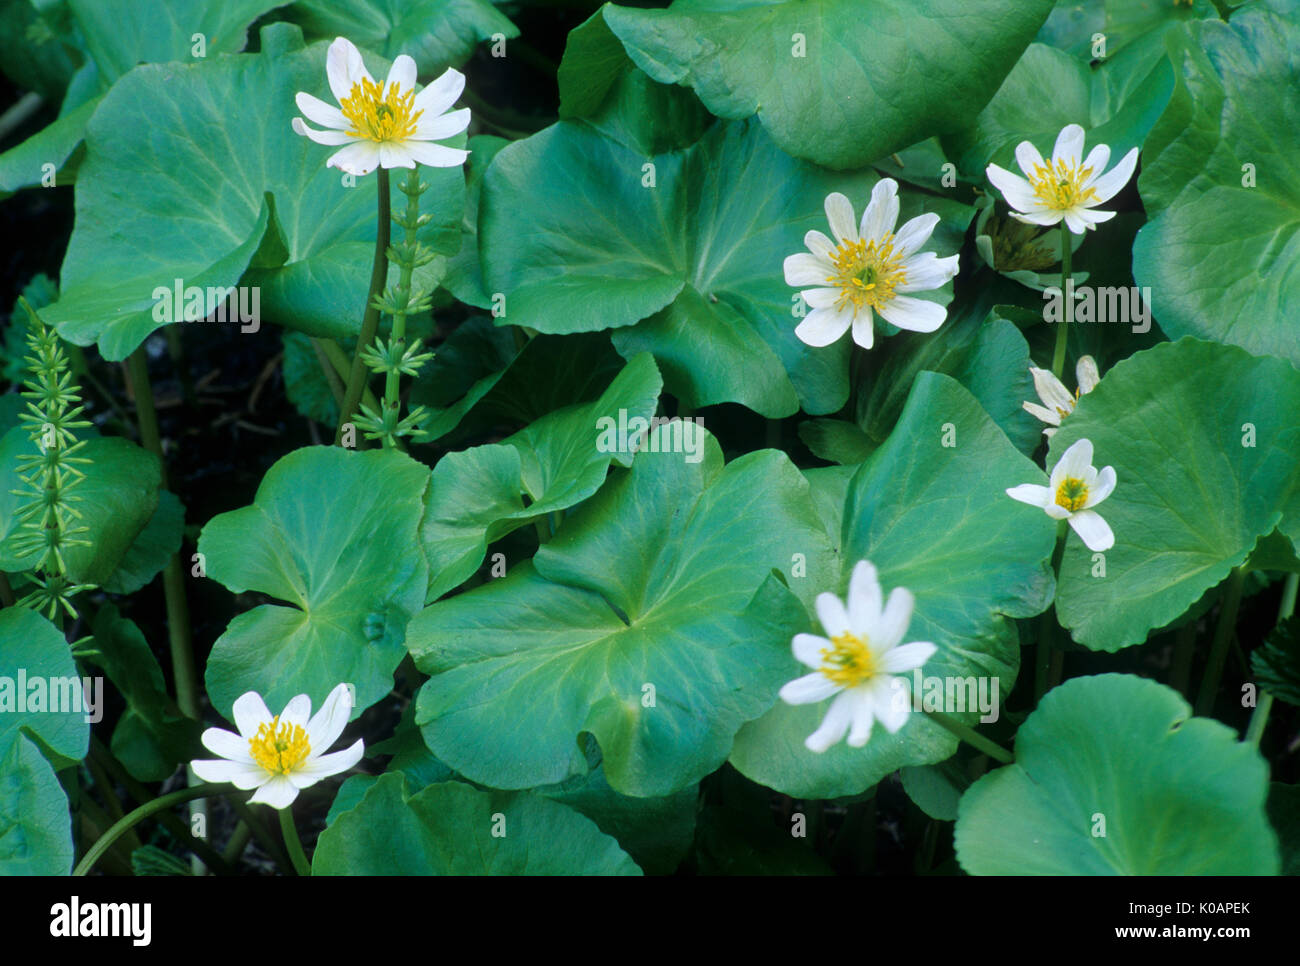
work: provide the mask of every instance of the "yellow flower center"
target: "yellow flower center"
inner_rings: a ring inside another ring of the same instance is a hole
[[[340,103],[340,110],[352,126],[347,134],[377,142],[399,142],[410,138],[415,132],[417,120],[424,111],[413,110],[414,90],[402,93],[397,85],[391,85],[385,94],[382,84],[363,78],[359,84],[354,84],[349,95]]]
[[[879,241],[845,240],[830,255],[836,274],[827,277],[827,282],[841,290],[834,307],[840,311],[852,303],[855,316],[864,305],[876,310],[894,298],[896,287],[906,282],[906,274],[902,267],[903,257],[893,249],[894,236],[889,234]]]
[[[1083,509],[1088,497],[1088,488],[1082,479],[1067,476],[1058,486],[1055,496],[1055,503],[1071,512]]]
[[[1050,210],[1067,211],[1092,201],[1098,201],[1095,189],[1091,187],[1084,189],[1083,185],[1093,173],[1092,167],[1083,167],[1077,162],[1069,163],[1063,159],[1044,165],[1037,165],[1028,179],[1036,195]]]
[[[256,735],[249,741],[251,757],[269,773],[284,775],[293,771],[307,759],[311,750],[306,733],[300,725],[281,724],[277,715],[271,722],[261,724]]]
[[[830,637],[834,648],[821,650],[823,664],[819,670],[834,683],[846,688],[855,687],[878,673],[874,656],[866,641],[847,631],[842,634]]]

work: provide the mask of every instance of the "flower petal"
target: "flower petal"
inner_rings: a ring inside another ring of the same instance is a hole
[[[276,775],[262,785],[249,799],[250,803],[258,802],[267,804],[276,809],[283,809],[291,805],[298,795],[298,789],[286,776]]]
[[[898,645],[905,635],[913,614],[914,604],[914,595],[904,587],[897,587],[892,590],[886,603],[880,620],[873,629],[874,633],[870,634],[870,646],[879,658]]]
[[[852,690],[851,725],[847,741],[850,747],[862,747],[868,742],[876,715],[876,702],[872,687],[868,685]]]
[[[327,160],[327,166],[333,166],[356,176],[364,176],[379,166],[379,149],[375,142],[363,139],[354,141],[341,149]]]
[[[931,642],[912,642],[893,647],[881,657],[879,664],[881,672],[887,674],[897,674],[920,668],[937,652],[937,646]]]
[[[783,263],[784,276],[787,284],[793,286],[822,286],[833,273],[831,266],[822,259],[810,253],[802,252],[788,256]]]
[[[911,709],[910,690],[907,679],[880,676],[870,682],[868,689],[875,716],[889,733],[895,733],[901,729],[906,722]]]
[[[820,672],[814,672],[788,682],[779,690],[779,697],[788,704],[800,705],[820,702],[843,689]]]
[[[408,92],[413,92],[416,83],[417,69],[414,59],[406,54],[400,54],[394,59],[386,80],[383,96],[387,97],[388,93],[395,87],[399,95]]]
[[[834,593],[824,592],[818,595],[815,601],[815,607],[819,620],[828,636],[833,637],[841,635],[852,630],[847,610],[841,600]]]
[[[1033,175],[1038,168],[1046,168],[1047,164],[1038,149],[1029,141],[1022,141],[1017,146],[1014,153],[1018,164],[1026,175]],[[1029,189],[1032,195],[1032,188]]]
[[[415,97],[413,106],[415,110],[423,111],[426,116],[443,115],[461,95],[465,86],[465,75],[453,68],[448,68],[445,72],[419,92]]]
[[[1097,512],[1089,509],[1083,509],[1069,515],[1069,523],[1090,551],[1097,552],[1108,550],[1114,545],[1114,534],[1110,527]]]
[[[1064,215],[1058,211],[1044,209],[1025,212],[1010,211],[1011,217],[1024,223],[1042,226],[1050,226],[1059,223]]]
[[[818,287],[804,290],[801,294],[804,302],[810,309],[832,309],[839,298],[842,290],[832,287]]]
[[[835,244],[822,232],[815,230],[810,230],[805,234],[804,241],[805,245],[813,255],[823,259],[829,260],[830,253],[835,250]]]
[[[1085,133],[1083,127],[1077,124],[1069,124],[1063,128],[1058,136],[1053,151],[1052,158],[1053,164],[1063,160],[1070,166],[1077,165],[1081,159],[1085,140]]]
[[[1063,218],[1067,227],[1073,234],[1081,235],[1094,228],[1094,222],[1084,218],[1080,217],[1079,213],[1082,209],[1063,212]]]
[[[1050,410],[1029,401],[1022,402],[1022,405],[1025,410],[1040,420],[1053,426],[1060,426],[1060,420],[1059,414],[1054,410]]]
[[[1030,366],[1030,370],[1038,396],[1047,407],[1055,411],[1068,413],[1073,410],[1075,403],[1074,397],[1060,380],[1049,370]],[[1051,421],[1055,424],[1059,424],[1059,419]]]
[[[879,240],[894,230],[899,214],[899,200],[897,196],[898,183],[892,179],[884,177],[873,187],[872,196],[862,216],[859,231],[860,238],[870,241]]]
[[[382,142],[378,145],[380,163],[381,167],[388,169],[400,167],[409,169],[416,167],[416,163],[406,143],[402,142]]]
[[[1114,491],[1117,480],[1113,466],[1107,466],[1098,473],[1096,483],[1090,488],[1088,498],[1084,505],[1084,509],[1090,508],[1102,502]]]
[[[372,79],[366,70],[359,50],[347,38],[339,37],[333,41],[328,49],[326,67],[328,83],[335,98],[340,104],[351,94],[352,87],[365,79]]]
[[[1091,169],[1091,173],[1084,182],[1085,187],[1091,185],[1105,169],[1110,157],[1110,149],[1108,145],[1098,144],[1091,150],[1083,161],[1081,167]]]
[[[281,724],[306,728],[311,714],[311,701],[309,696],[305,694],[299,694],[292,698],[286,705],[278,718]]]
[[[1001,192],[1009,205],[1013,208],[1025,211],[1038,207],[1041,203],[1035,194],[1032,186],[1028,181],[996,165],[990,164],[986,169],[986,176],[990,183]]]
[[[1054,493],[1065,478],[1083,479],[1088,469],[1092,466],[1093,454],[1093,445],[1090,440],[1083,438],[1078,440],[1068,448],[1058,461],[1051,474],[1050,487]]]
[[[1024,484],[1009,488],[1005,491],[1007,495],[1016,500],[1040,508],[1044,508],[1051,503],[1053,491],[1047,487],[1035,484]]]
[[[826,638],[807,633],[798,633],[792,640],[792,651],[797,660],[809,667],[816,669],[822,665],[822,651],[832,649],[832,643]]]
[[[1102,203],[1109,200],[1125,186],[1132,176],[1137,164],[1139,149],[1135,147],[1125,154],[1112,170],[1094,180],[1091,185],[1096,195],[1096,203]]]
[[[471,112],[468,107],[439,116],[433,117],[422,116],[417,122],[415,133],[409,137],[413,140],[442,140],[455,136],[467,128],[471,119]]]
[[[870,350],[874,343],[874,333],[873,314],[870,307],[865,305],[853,316],[852,327],[852,338],[855,344],[866,350]]]
[[[936,303],[900,294],[881,306],[879,312],[888,321],[899,328],[920,332],[932,332],[939,328],[946,319],[946,308]]]
[[[250,752],[249,738],[223,729],[209,728],[202,733],[201,742],[208,750],[225,759],[247,765],[255,764]]]
[[[431,142],[415,140],[404,142],[405,149],[414,161],[427,166],[448,168],[458,166],[464,163],[470,153],[466,150],[453,148]]]
[[[1076,367],[1076,379],[1080,394],[1089,394],[1096,386],[1100,380],[1099,370],[1095,359],[1089,355],[1079,357]]]
[[[846,196],[838,192],[833,192],[826,197],[824,205],[830,228],[837,241],[842,242],[846,240],[858,240],[857,226],[855,221],[853,206]]]
[[[228,782],[243,790],[255,788],[267,781],[270,775],[259,766],[221,759],[196,759],[189,764],[196,776],[206,782]]]
[[[301,118],[296,117],[291,120],[291,126],[295,133],[307,137],[317,143],[329,146],[335,146],[355,142],[358,138],[343,131],[335,130],[316,130],[305,124]]]
[[[288,776],[291,782],[298,788],[304,788],[326,777],[349,770],[359,762],[364,754],[364,741],[360,738],[350,746],[340,751],[310,758]]]
[[[843,738],[853,718],[857,698],[848,691],[842,691],[831,703],[821,725],[815,732],[806,739],[805,746],[814,752],[822,753]]]
[[[795,329],[795,336],[809,346],[822,347],[832,344],[843,336],[853,322],[852,311],[837,311],[833,309],[813,309]]]
[[[881,620],[883,595],[876,568],[868,562],[864,560],[858,562],[852,571],[848,594],[848,603],[847,607],[850,625],[854,633],[861,637],[868,636]]]
[[[295,102],[302,114],[309,120],[315,123],[331,129],[343,131],[351,129],[351,123],[342,113],[339,109],[305,92],[298,92],[295,97]]]
[[[908,220],[895,235],[894,247],[896,252],[901,255],[906,256],[918,251],[926,244],[940,220],[939,215],[932,213],[926,213]]]
[[[257,692],[249,691],[240,696],[234,703],[232,711],[235,723],[241,736],[249,740],[255,736],[261,724],[271,722],[274,716],[270,712],[261,696]]]
[[[942,259],[932,252],[925,252],[913,257],[904,263],[906,282],[895,289],[899,293],[907,293],[932,290],[939,288],[948,282],[957,274],[959,266],[959,255],[953,255]]]
[[[335,743],[347,725],[353,706],[351,692],[346,684],[341,683],[331,691],[316,714],[312,716],[306,727],[308,741],[312,750],[323,752]]]

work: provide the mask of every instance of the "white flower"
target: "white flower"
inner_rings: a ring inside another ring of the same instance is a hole
[[[1093,445],[1087,438],[1077,441],[1065,451],[1051,473],[1049,486],[1026,484],[1007,489],[1005,493],[1018,501],[1042,508],[1053,519],[1066,520],[1090,550],[1095,552],[1110,549],[1114,544],[1114,536],[1110,527],[1093,508],[1107,498],[1116,487],[1116,473],[1111,465],[1099,471],[1092,465]]]
[[[1049,438],[1055,434],[1063,419],[1071,413],[1080,395],[1091,392],[1100,380],[1097,364],[1091,356],[1085,355],[1078,360],[1076,367],[1077,391],[1072,396],[1062,382],[1048,370],[1030,367],[1036,390],[1044,406],[1027,401],[1023,402],[1023,409],[1050,426],[1042,431]]]
[[[847,607],[832,593],[821,593],[815,602],[819,619],[829,639],[801,632],[791,641],[795,658],[815,671],[786,684],[778,694],[789,704],[817,703],[836,694],[821,725],[804,743],[812,751],[822,753],[843,738],[848,730],[848,745],[859,748],[867,743],[875,718],[892,734],[904,725],[911,703],[898,700],[893,675],[919,668],[938,650],[932,642],[900,644],[910,622],[914,603],[913,595],[903,587],[893,589],[882,611],[882,591],[875,567],[861,560],[852,571]]]
[[[958,272],[958,255],[940,259],[934,252],[919,252],[940,220],[937,214],[923,214],[906,222],[895,235],[894,230],[900,210],[895,180],[883,179],[876,184],[860,223],[856,222],[852,204],[844,194],[832,193],[825,199],[825,209],[835,242],[819,231],[808,231],[804,240],[809,251],[792,255],[784,260],[784,278],[790,286],[816,286],[800,292],[810,311],[794,332],[801,341],[816,348],[832,344],[851,328],[853,341],[867,350],[873,346],[873,309],[898,328],[931,333],[945,321],[946,309],[936,303],[911,297],[906,294],[940,288]]]
[[[1095,206],[1108,201],[1122,189],[1134,172],[1138,156],[1138,148],[1131,149],[1109,173],[1101,174],[1110,158],[1110,147],[1100,143],[1081,161],[1085,138],[1083,128],[1076,123],[1063,128],[1057,139],[1049,165],[1030,141],[1020,142],[1015,152],[1017,161],[1028,180],[993,164],[988,165],[986,172],[989,181],[1002,192],[1012,211],[1012,216],[1023,222],[1044,226],[1058,224],[1063,218],[1071,233],[1080,234],[1113,217],[1116,212],[1095,210]]]
[[[300,790],[322,779],[353,767],[362,757],[365,743],[360,739],[344,750],[330,754],[321,754],[340,737],[353,710],[351,692],[346,684],[340,684],[329,694],[319,712],[310,717],[311,701],[305,693],[294,697],[279,716],[272,716],[259,693],[249,691],[236,700],[232,710],[239,734],[212,727],[201,735],[202,744],[221,758],[192,761],[191,766],[198,777],[209,782],[230,782],[240,789],[258,789],[249,801],[265,803],[280,810],[292,804]]]
[[[329,46],[326,67],[329,86],[340,107],[334,107],[304,91],[295,95],[298,108],[308,119],[327,128],[318,131],[296,116],[292,122],[293,131],[323,145],[346,145],[328,159],[327,164],[359,177],[380,166],[414,168],[417,163],[437,167],[454,167],[463,163],[469,152],[432,143],[459,134],[467,128],[470,118],[469,108],[446,113],[465,88],[465,76],[451,67],[416,95],[416,64],[408,54],[396,57],[383,86],[374,81],[365,68],[359,50],[349,41],[339,36]]]

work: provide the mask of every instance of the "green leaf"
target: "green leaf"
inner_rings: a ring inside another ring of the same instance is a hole
[[[59,174],[66,170],[82,142],[87,121],[98,105],[97,97],[55,121],[20,144],[0,154],[0,196],[41,185],[56,186],[70,182],[68,178]],[[47,174],[54,174],[53,181],[47,181]],[[47,163],[54,165],[53,172],[46,168]]]
[[[423,405],[431,414],[422,422],[417,442],[432,442],[450,433],[475,406],[497,383],[516,357],[513,330],[496,326],[488,316],[474,315],[458,326],[444,342],[437,347],[435,358],[421,369],[411,388],[410,405]]]
[[[0,876],[67,875],[72,869],[74,853],[66,795],[53,769],[34,743],[21,733],[0,741]]]
[[[234,618],[216,643],[207,664],[206,685],[213,704],[227,717],[235,699],[246,691],[256,691],[277,710],[299,693],[307,693],[317,707],[339,682],[356,686],[355,716],[392,690],[392,673],[402,658],[405,625],[422,601],[429,574],[417,537],[428,470],[408,457],[388,450],[356,451],[320,446],[300,448],[279,460],[264,476],[252,506],[216,516],[203,528],[197,549],[205,556],[207,574],[238,594],[255,589],[289,605],[264,604]]]
[[[483,175],[499,150],[510,142],[503,138],[489,135],[477,135],[470,138],[468,144],[470,155],[465,165],[466,179],[465,209],[461,226],[462,238],[460,250],[446,259],[446,269],[442,284],[456,298],[469,305],[484,309],[490,308],[493,302],[485,289],[478,247],[478,216]]]
[[[1013,447],[972,396],[950,377],[924,371],[916,377],[912,393],[893,432],[852,478],[842,505],[842,551],[834,569],[808,577],[812,591],[833,591],[843,599],[852,567],[864,558],[877,567],[885,593],[900,585],[915,594],[915,611],[904,641],[932,641],[939,649],[922,670],[927,679],[942,679],[941,688],[969,678],[991,704],[996,681],[998,707],[1012,689],[1019,664],[1018,636],[1012,617],[1030,617],[1045,609],[1051,598],[1050,560],[1056,526],[1039,510],[1040,521],[1019,509],[1003,490],[1043,473]],[[818,755],[803,744],[824,718],[827,703],[796,706],[781,703],[739,732],[730,760],[748,778],[798,798],[831,798],[860,793],[900,767],[940,762],[952,756],[957,743],[950,733],[916,712],[895,735],[877,725],[867,745],[857,749],[841,743]],[[778,641],[785,652],[784,682],[808,673],[790,654],[791,633]],[[981,711],[965,708],[967,692],[962,692],[963,709],[952,716],[976,727]],[[819,632],[810,613],[794,631]],[[945,435],[956,445],[944,446]]]
[[[519,29],[486,0],[302,0],[290,8],[291,16],[311,38],[331,38],[343,36],[365,49],[372,49],[390,59],[406,53],[415,59],[421,76],[428,78],[441,73],[448,67],[459,67],[469,58],[478,44],[500,34],[506,38],[518,37]]]
[[[175,306],[175,287],[204,289],[201,317],[216,309],[224,293],[243,279],[242,307],[259,318],[238,327],[250,332],[267,317],[309,334],[340,338],[356,334],[364,310],[376,229],[376,178],[364,177],[350,187],[336,169],[325,167],[331,151],[291,131],[297,91],[326,95],[325,43],[303,49],[295,27],[275,23],[262,32],[262,53],[211,58],[192,64],[150,64],[135,69],[113,86],[91,119],[86,134],[88,156],[78,175],[76,224],[63,266],[61,299],[40,315],[71,341],[85,345],[97,341],[105,358],[121,360],[161,325],[180,320],[189,303]],[[420,237],[435,251],[453,252],[460,243],[463,173],[453,168],[422,171],[429,187],[422,210],[433,218]],[[284,265],[269,264],[254,255],[280,250]],[[368,68],[379,75],[387,66],[369,57]],[[238,138],[228,136],[234,118],[241,118]]]
[[[283,333],[284,356],[283,369],[286,397],[303,416],[329,426],[338,424],[338,408],[309,337],[299,332],[286,329]]]
[[[783,0],[676,0],[668,10],[638,10],[606,5],[603,16],[637,65],[658,82],[690,85],[713,113],[732,120],[756,115],[785,152],[836,168],[857,168],[942,130],[959,127],[983,107],[1052,9],[1052,0],[990,0],[973,16],[963,0],[870,0],[824,0],[816,5]]]
[[[341,813],[321,835],[313,859],[313,873],[320,875],[637,875],[640,871],[612,838],[601,832],[593,822],[565,806],[534,795],[481,791],[459,782],[436,784],[409,795],[401,775],[391,774],[378,778],[357,806]]]
[[[877,178],[869,172],[841,176],[790,158],[753,122],[714,125],[690,146],[648,156],[647,149],[612,136],[613,121],[600,130],[587,121],[565,120],[501,150],[484,178],[480,245],[487,288],[506,296],[506,322],[556,334],[611,329],[615,346],[626,359],[641,351],[652,351],[664,375],[666,388],[690,407],[736,401],[767,417],[786,417],[801,407],[813,415],[837,411],[846,400],[849,339],[821,350],[806,346],[794,336],[799,294],[783,281],[783,257],[803,250],[803,236],[810,228],[825,231],[824,198],[834,190],[846,193],[861,211]],[[948,200],[904,192],[901,219],[934,210],[944,218],[930,246],[941,254],[957,249],[974,210]],[[617,119],[650,109],[632,99],[618,106]],[[946,304],[948,288],[933,295]]]
[[[31,737],[58,768],[80,760],[87,754],[89,734],[83,684],[63,635],[41,615],[21,607],[6,607],[0,611],[0,749],[5,749],[22,733]]]
[[[900,769],[900,776],[907,795],[929,817],[942,821],[955,821],[958,814],[958,805],[961,795],[970,782],[961,771],[960,766],[955,758],[941,764],[910,767]]]
[[[1276,355],[1300,365],[1300,340],[1296,340],[1293,320],[1300,308],[1300,279],[1292,269],[1300,255],[1300,165],[1290,133],[1298,124],[1294,102],[1277,94],[1300,85],[1300,38],[1296,26],[1300,11],[1299,0],[1258,0],[1235,13],[1230,23],[1209,21],[1191,26],[1189,39],[1174,53],[1178,90],[1152,135],[1138,186],[1151,220],[1138,234],[1133,253],[1134,278],[1156,294],[1154,309],[1162,329],[1173,338],[1188,335],[1239,345],[1254,353]]]
[[[178,497],[166,490],[159,490],[157,506],[148,521],[121,557],[111,575],[101,585],[106,592],[117,594],[131,594],[148,584],[166,565],[169,559],[180,550],[184,525],[184,509]]]
[[[1279,838],[1282,866],[1280,874],[1290,876],[1300,875],[1300,786],[1280,784],[1275,782],[1270,784],[1269,794],[1266,806],[1270,820]]]
[[[1273,875],[1279,872],[1278,842],[1265,816],[1269,767],[1252,745],[1238,742],[1232,729],[1208,718],[1191,718],[1191,707],[1171,688],[1133,676],[1110,674],[1073,679],[1048,693],[1017,733],[1015,763],[984,776],[962,796],[954,842],[962,867],[972,875]]]
[[[410,625],[408,645],[419,668],[434,676],[422,687],[416,716],[430,750],[468,779],[501,788],[523,788],[562,781],[588,768],[576,737],[590,732],[600,744],[606,780],[622,795],[667,796],[697,781],[722,764],[738,727],[769,708],[784,677],[788,639],[803,612],[771,573],[791,566],[795,550],[817,557],[827,542],[809,505],[808,486],[782,453],[751,453],[723,467],[720,448],[707,436],[702,461],[691,463],[680,453],[655,451],[669,431],[660,427],[628,471],[615,470],[609,482],[573,513],[533,562],[514,566],[506,577],[426,608]]]
[[[430,563],[430,583],[427,599],[433,601],[465,581],[482,563],[488,545],[524,525],[575,505],[594,493],[605,480],[611,461],[627,465],[633,454],[619,450],[617,438],[611,447],[602,447],[602,420],[639,419],[644,427],[653,414],[662,384],[652,358],[644,353],[630,362],[597,401],[551,413],[499,444],[485,445],[444,457],[434,469],[420,535]]]
[[[1300,618],[1292,617],[1277,626],[1260,649],[1251,654],[1251,666],[1257,685],[1277,698],[1293,705],[1300,705]]]
[[[1115,466],[1117,489],[1098,509],[1115,534],[1115,546],[1104,553],[1104,576],[1094,576],[1098,561],[1076,537],[1070,537],[1061,570],[1056,613],[1077,642],[1095,650],[1112,651],[1144,641],[1149,631],[1172,622],[1246,559],[1258,541],[1279,526],[1292,542],[1300,538],[1300,429],[1290,414],[1300,410],[1300,373],[1280,360],[1256,358],[1237,348],[1185,339],[1136,353],[1107,372],[1096,390],[1084,396],[1052,440],[1047,465],[1053,466],[1068,446],[1085,437],[1093,441],[1095,466]]]
[[[876,443],[854,423],[836,419],[818,419],[802,422],[797,430],[801,439],[815,455],[822,459],[843,465],[856,465],[864,461],[876,448]]]

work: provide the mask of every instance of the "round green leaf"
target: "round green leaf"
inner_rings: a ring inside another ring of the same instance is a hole
[[[986,0],[974,16],[965,0],[823,0],[817,4],[789,0],[676,0],[667,11],[604,7],[604,17],[638,66],[658,82],[690,85],[714,114],[736,120],[756,114],[782,151],[836,168],[857,168],[944,129],[957,128],[983,107],[1052,9],[1052,0]]]
[[[719,446],[708,436],[701,461],[692,463],[681,453],[655,451],[669,431],[660,427],[628,471],[615,470],[609,482],[573,513],[534,559],[481,587],[433,605],[412,620],[407,641],[418,667],[432,675],[420,692],[417,717],[430,750],[468,779],[501,788],[523,788],[562,781],[588,769],[577,736],[589,731],[599,743],[608,784],[623,795],[666,796],[697,781],[723,763],[739,725],[768,710],[783,679],[786,641],[803,614],[793,597],[770,575],[775,567],[788,574],[796,554],[825,555],[826,538],[809,504],[808,486],[783,454],[771,451],[749,454],[724,467]]]
[[[408,794],[402,775],[391,773],[378,778],[355,807],[341,813],[321,835],[313,858],[313,873],[319,875],[637,875],[641,872],[612,837],[601,832],[595,823],[567,807],[536,795],[481,791],[456,781],[432,785],[415,794]]]
[[[1282,361],[1254,357],[1234,347],[1185,339],[1139,352],[1109,370],[1095,390],[1084,396],[1052,440],[1047,465],[1051,467],[1078,438],[1092,440],[1096,467],[1114,465],[1118,481],[1114,493],[1097,509],[1115,533],[1115,546],[1099,558],[1071,536],[1060,572],[1057,613],[1076,641],[1095,650],[1112,651],[1144,641],[1149,631],[1172,622],[1246,559],[1258,541],[1279,526],[1292,542],[1300,540],[1300,433],[1293,414],[1300,410],[1300,373]]]
[[[68,875],[72,868],[74,854],[67,798],[54,770],[35,745],[23,735],[17,734],[8,742],[0,741],[0,876]]]
[[[1276,355],[1300,366],[1300,344],[1293,321],[1300,310],[1300,277],[1293,269],[1300,257],[1300,164],[1293,134],[1300,122],[1294,99],[1278,94],[1300,86],[1300,0],[1258,0],[1234,14],[1230,23],[1208,21],[1194,26],[1175,59],[1179,90],[1153,133],[1138,187],[1152,219],[1138,234],[1133,254],[1134,278],[1154,293],[1153,308],[1162,329],[1173,338],[1188,335],[1239,345],[1255,353]]]
[[[1017,732],[1015,763],[984,776],[961,797],[954,845],[963,868],[972,875],[1277,875],[1279,870],[1278,843],[1265,815],[1269,768],[1253,745],[1239,742],[1233,730],[1211,719],[1191,717],[1191,708],[1173,689],[1131,675],[1108,674],[1072,679],[1049,693]]]
[[[207,574],[238,594],[253,589],[290,605],[266,604],[234,618],[214,646],[205,671],[207,688],[213,704],[227,716],[237,696],[255,690],[274,708],[281,708],[295,695],[306,692],[317,706],[338,683],[352,683],[356,691],[354,716],[391,691],[393,671],[402,658],[405,624],[421,604],[429,575],[417,535],[428,478],[428,469],[396,451],[355,451],[320,446],[300,448],[279,460],[264,476],[253,505],[214,517],[203,529],[197,547],[205,559]]]
[[[0,749],[4,749],[22,733],[30,735],[58,766],[84,758],[88,750],[89,728],[81,679],[64,636],[43,616],[21,607],[6,607],[0,611]]]
[[[842,504],[841,553],[823,583],[809,590],[844,594],[853,565],[865,558],[877,567],[885,592],[901,585],[915,594],[915,610],[905,641],[932,641],[939,649],[922,670],[926,678],[971,679],[989,700],[996,681],[999,709],[1015,682],[1019,663],[1018,637],[1013,618],[1039,614],[1050,602],[1052,582],[1049,565],[1056,528],[1044,514],[1040,522],[1004,494],[1005,488],[1042,476],[1042,471],[1016,450],[970,394],[947,375],[920,373],[896,428],[852,478]],[[950,733],[916,712],[895,735],[877,726],[867,744],[859,749],[841,743],[818,755],[803,745],[823,719],[828,703],[794,706],[779,702],[765,716],[740,730],[730,760],[746,777],[799,798],[831,798],[860,793],[900,767],[945,761],[957,745]],[[768,637],[786,653],[783,683],[808,672],[790,654],[791,633],[778,638],[773,628]],[[953,717],[978,727],[980,711],[964,709]],[[797,631],[820,632],[810,615]]]

